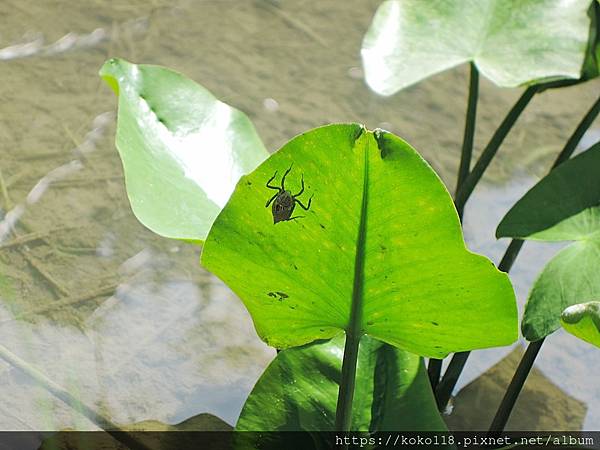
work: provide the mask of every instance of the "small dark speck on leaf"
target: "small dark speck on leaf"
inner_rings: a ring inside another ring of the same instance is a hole
[[[277,292],[269,292],[267,295],[274,298],[277,298],[280,302],[289,297],[286,293],[275,291]]]
[[[261,231],[257,231],[257,234],[261,236],[264,236],[264,233]]]
[[[325,229],[326,228],[323,224],[319,224],[322,229]]]
[[[289,306],[290,309],[296,309],[296,307],[294,306]]]
[[[436,322],[434,321],[430,322],[435,326],[439,326],[440,325]]]
[[[294,264],[293,266],[295,270],[299,270],[298,269],[297,265]]]
[[[438,348],[438,349],[443,347],[439,346],[434,346],[434,348]]]
[[[252,183],[251,181],[247,181],[246,183],[249,187],[250,185],[251,187]]]
[[[382,251],[386,251],[387,249],[388,248],[383,245],[380,245],[380,247]]]
[[[323,333],[324,331],[325,333],[325,329],[321,328],[319,331]]]
[[[374,325],[374,322],[373,321],[369,321],[368,320],[367,325],[370,326]]]

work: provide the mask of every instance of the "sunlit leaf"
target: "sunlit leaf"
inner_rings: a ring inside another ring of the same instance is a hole
[[[573,0],[565,3],[552,0],[464,0],[452,1],[388,0],[381,4],[364,39],[362,53],[367,83],[375,91],[384,95],[390,95],[429,76],[466,62],[473,61],[481,73],[498,85],[509,87],[555,79],[579,79],[589,39],[591,21],[588,12],[591,0]]]
[[[511,284],[506,274],[499,272],[487,258],[470,253],[465,247],[457,214],[447,190],[428,164],[404,141],[385,131],[370,132],[357,125],[332,125],[313,130],[294,138],[250,175],[241,178],[232,197],[215,222],[203,250],[202,263],[230,286],[243,301],[251,314],[260,337],[273,347],[286,348],[337,335],[342,330],[368,335],[417,354],[440,357],[450,352],[511,344],[517,337],[516,304]],[[304,176],[305,190],[298,198],[305,206],[312,195],[312,206],[306,212],[298,204],[293,213],[297,219],[275,223],[266,202],[277,192],[266,187],[267,181],[277,174],[272,183],[281,184],[282,175],[288,170],[285,188],[297,194]],[[351,321],[351,310],[359,314]]]
[[[556,255],[546,266],[536,281],[529,296],[522,323],[523,334],[530,342],[541,339],[559,328],[561,313],[568,307],[589,299],[600,298],[600,203],[600,142],[583,153],[562,164],[539,182],[517,202],[504,218],[497,229],[497,236],[550,241],[576,241]]]
[[[239,177],[257,167],[268,155],[252,124],[243,113],[217,100],[210,92],[177,72],[158,66],[132,64],[123,60],[114,58],[107,61],[101,69],[100,74],[119,96],[119,108],[116,144],[123,163],[129,200],[136,217],[149,229],[166,237],[196,241],[204,240],[213,221],[230,196]]]
[[[561,316],[561,324],[565,330],[581,339],[594,345],[600,348],[600,302],[596,301],[573,305],[565,309]]]

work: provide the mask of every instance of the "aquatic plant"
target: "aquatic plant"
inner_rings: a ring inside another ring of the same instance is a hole
[[[135,215],[145,226],[164,236],[203,245],[201,264],[228,284],[247,306],[261,340],[281,350],[256,384],[237,423],[237,430],[445,430],[441,415],[471,350],[512,344],[518,337],[516,303],[508,275],[525,239],[577,240],[546,266],[531,292],[523,323],[523,334],[531,343],[490,429],[501,432],[545,336],[560,326],[590,342],[598,344],[598,282],[578,284],[578,275],[590,279],[600,264],[596,257],[598,226],[598,145],[568,161],[585,131],[600,111],[600,100],[596,100],[558,156],[552,172],[518,202],[498,227],[498,237],[513,237],[497,270],[490,261],[465,249],[460,222],[469,197],[518,118],[534,96],[543,91],[587,81],[599,74],[598,2],[580,0],[568,3],[526,0],[512,3],[510,9],[500,2],[431,2],[388,0],[381,5],[364,40],[362,52],[367,82],[376,91],[387,96],[442,70],[467,62],[471,65],[464,139],[454,200],[432,169],[408,143],[384,130],[368,130],[358,124],[332,124],[300,134],[269,156],[247,116],[215,99],[208,91],[174,71],[159,66],[137,65],[118,59],[108,60],[99,73],[120,97],[116,145],[123,161],[128,195]],[[502,87],[528,86],[496,131],[474,165],[472,161],[480,73]],[[455,352],[446,373],[441,374],[441,358]],[[430,357],[428,372],[424,369],[423,357]],[[274,402],[282,406],[277,411],[266,407]]]

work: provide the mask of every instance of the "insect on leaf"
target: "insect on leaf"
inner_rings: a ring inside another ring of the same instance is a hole
[[[371,132],[356,124],[328,126],[309,131],[293,139],[249,175],[242,177],[232,197],[215,222],[203,249],[202,264],[219,277],[241,298],[252,316],[259,336],[267,343],[278,348],[286,348],[333,337],[343,331],[367,335],[420,355],[442,357],[451,352],[511,344],[517,337],[516,304],[512,287],[506,274],[499,272],[487,258],[469,252],[465,247],[457,214],[449,194],[440,180],[418,153],[398,137],[383,131]],[[276,171],[282,173],[293,164],[293,168],[285,181],[291,192],[299,192],[303,173],[306,191],[314,196],[310,210],[301,212],[304,218],[273,224],[272,213],[264,204],[274,193],[265,185]],[[272,296],[273,291],[285,293],[286,297]]]

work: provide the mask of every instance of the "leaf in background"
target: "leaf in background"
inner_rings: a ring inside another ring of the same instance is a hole
[[[202,261],[204,266],[222,279],[242,299],[252,316],[259,336],[271,346],[286,348],[332,337],[351,327],[356,336],[366,334],[417,354],[441,358],[451,352],[511,344],[517,338],[517,318],[514,294],[508,277],[497,270],[487,258],[470,253],[465,247],[457,214],[447,190],[428,164],[404,141],[385,131],[370,132],[356,124],[327,126],[313,130],[294,138],[250,175],[241,178],[232,197],[217,219],[203,248]],[[275,223],[265,203],[275,193],[264,185],[277,172],[274,183],[281,184],[281,175],[291,167],[285,186],[294,193],[300,191],[302,175],[307,186],[299,199],[305,203],[314,195],[309,212],[296,207],[297,220]],[[360,317],[354,322],[350,321],[353,304]]]
[[[113,57],[101,67],[100,74],[119,96],[118,122],[116,144],[123,163],[128,196],[135,215],[149,229],[165,237],[203,242],[215,218],[230,196],[240,176],[250,172],[267,158],[268,154],[249,119],[241,112],[219,101],[206,89],[176,72],[159,66],[133,64]]]
[[[344,335],[327,342],[318,342],[280,352],[262,375],[245,404],[236,426],[237,431],[333,431],[344,347]],[[445,425],[438,411],[422,359],[415,355],[398,349],[366,336],[360,341],[353,411],[352,431],[446,431]],[[256,435],[241,435],[242,439],[254,439]],[[270,436],[276,439],[278,435]]]
[[[590,7],[588,14],[591,21],[589,36],[584,63],[583,64],[581,76],[578,80],[566,79],[542,83],[538,87],[538,93],[549,88],[557,88],[575,85],[596,78],[600,73],[600,30],[599,26],[600,20],[600,2],[594,1]]]
[[[561,324],[565,330],[581,339],[594,345],[600,348],[600,302],[596,301],[573,305],[565,309],[561,316]]]
[[[541,339],[560,328],[560,315],[567,307],[587,299],[600,298],[600,202],[600,142],[585,152],[560,165],[539,182],[518,201],[502,220],[496,232],[496,236],[549,241],[577,241],[558,253],[546,266],[536,281],[529,296],[522,323],[523,334],[530,342]]]
[[[580,77],[589,37],[590,21],[588,12],[591,0],[573,0],[565,3],[552,0],[472,0],[427,2],[419,0],[387,0],[379,7],[363,42],[362,53],[367,83],[377,94],[390,95],[429,76],[472,60],[481,73],[499,86],[512,87],[544,80],[565,78],[576,79]]]

